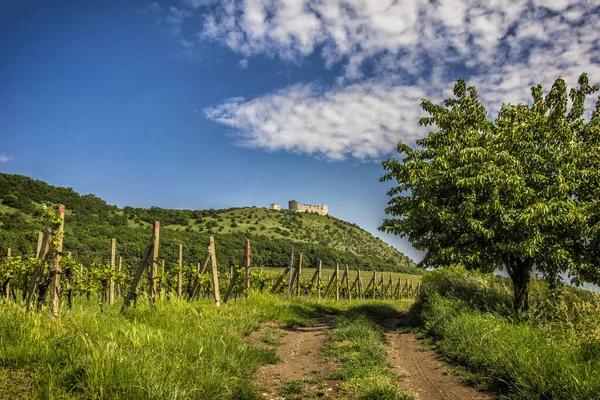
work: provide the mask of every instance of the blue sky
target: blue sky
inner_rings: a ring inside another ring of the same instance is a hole
[[[595,83],[600,80],[600,7],[592,1],[505,1],[396,1],[229,0],[125,1],[43,1],[1,0],[0,7],[0,171],[25,175],[101,197],[112,204],[177,208],[219,208],[276,203],[284,205],[291,199],[312,204],[328,203],[331,215],[359,224],[417,260],[421,257],[405,240],[376,232],[383,218],[388,185],[377,182],[382,173],[380,161],[393,155],[397,141],[411,143],[428,132],[418,126],[420,98],[426,97],[438,101],[448,96],[454,81],[463,76],[476,85],[491,114],[504,102],[528,101],[530,85],[541,83],[547,87],[560,75],[572,85],[581,72],[587,72]]]

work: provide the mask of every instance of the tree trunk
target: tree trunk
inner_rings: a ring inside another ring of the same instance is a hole
[[[513,284],[514,297],[513,304],[515,313],[518,317],[523,312],[527,312],[529,308],[528,290],[531,277],[532,260],[528,259],[520,259],[512,258],[505,264],[508,272]]]

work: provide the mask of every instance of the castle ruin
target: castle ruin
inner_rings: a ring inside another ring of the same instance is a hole
[[[289,200],[289,210],[296,212],[311,212],[316,213],[323,216],[328,215],[328,207],[326,203],[320,206],[302,204],[294,200]]]
[[[272,204],[269,204],[269,210],[279,210],[281,209],[280,205],[274,203],[270,203]]]

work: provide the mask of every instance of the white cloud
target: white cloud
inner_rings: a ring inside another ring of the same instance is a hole
[[[282,150],[319,156],[333,160],[342,160],[348,157],[363,159],[376,159],[393,150],[399,140],[410,142],[423,135],[424,131],[417,125],[420,115],[419,102],[425,93],[417,86],[405,86],[383,81],[367,81],[360,83],[328,89],[311,84],[299,84],[250,100],[239,98],[230,99],[223,104],[204,111],[207,117],[235,129],[241,133],[240,142],[247,146],[267,149],[273,151]]]
[[[318,51],[326,68],[341,65],[344,70],[335,87],[324,89],[309,83],[294,86],[247,101],[228,101],[207,111],[212,118],[240,131],[246,143],[253,146],[317,154],[337,159],[349,156],[368,158],[384,154],[398,138],[412,138],[418,127],[408,125],[409,121],[416,122],[414,111],[418,98],[411,104],[400,102],[392,95],[407,86],[424,95],[449,96],[454,81],[461,76],[476,85],[488,109],[495,112],[503,102],[530,101],[529,86],[541,83],[547,88],[560,75],[572,86],[581,72],[587,72],[594,83],[600,81],[600,5],[593,1],[569,0],[485,0],[198,0],[184,0],[181,7],[164,8],[163,15],[172,33],[181,35],[184,22],[194,17],[197,28],[193,41],[213,41],[229,48],[246,59],[259,54],[294,62]],[[355,116],[346,110],[369,109],[371,114],[355,125],[344,121],[337,125],[317,112],[320,107],[352,121]],[[366,104],[367,99],[377,99],[377,108]],[[398,115],[380,111],[395,108]],[[399,116],[405,117],[405,124],[397,124]],[[343,126],[347,133],[341,134],[338,126]],[[364,150],[367,142],[372,150]]]
[[[243,69],[247,69],[248,67],[248,60],[246,59],[241,59],[238,64],[239,68]]]
[[[0,154],[0,163],[5,163],[10,161],[14,158],[12,156],[4,154]]]

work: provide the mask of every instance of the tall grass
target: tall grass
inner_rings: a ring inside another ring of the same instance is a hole
[[[0,390],[10,391],[9,381],[19,372],[28,377],[18,391],[26,397],[57,398],[164,399],[258,399],[250,379],[260,365],[278,361],[274,351],[253,347],[240,338],[257,329],[262,321],[276,319],[289,326],[308,323],[312,314],[317,314],[319,306],[299,301],[293,303],[277,297],[256,294],[252,300],[233,303],[217,308],[209,301],[190,304],[178,299],[158,304],[154,310],[140,300],[137,309],[131,309],[123,316],[118,313],[119,305],[103,314],[97,312],[97,305],[91,302],[76,306],[72,311],[64,310],[58,319],[53,319],[44,313],[25,313],[20,306],[6,305],[0,308],[0,372]]]
[[[439,350],[448,358],[464,366],[473,373],[470,378],[502,393],[509,399],[600,399],[600,300],[598,295],[567,286],[551,290],[543,280],[532,281],[531,294],[531,311],[518,320],[513,317],[511,309],[511,288],[508,280],[490,275],[468,272],[456,269],[434,271],[424,277],[422,295],[412,312],[421,323],[426,334],[433,338]]]
[[[267,295],[256,292],[249,300],[241,299],[229,302],[218,309],[210,299],[191,303],[180,299],[161,300],[151,309],[147,300],[142,298],[122,316],[119,312],[120,302],[100,313],[96,301],[78,300],[70,312],[65,306],[56,320],[44,312],[26,313],[20,305],[8,304],[0,305],[0,398],[93,399],[261,399],[252,382],[252,376],[262,364],[278,362],[275,350],[254,347],[245,337],[258,328],[262,322],[275,320],[289,328],[311,324],[314,318],[326,314],[340,314],[351,308],[362,307],[377,314],[380,304],[388,304],[383,309],[395,311],[391,303],[362,301],[352,302],[318,301],[314,299]],[[408,302],[400,302],[393,305],[408,308]],[[367,303],[375,308],[369,310]]]

